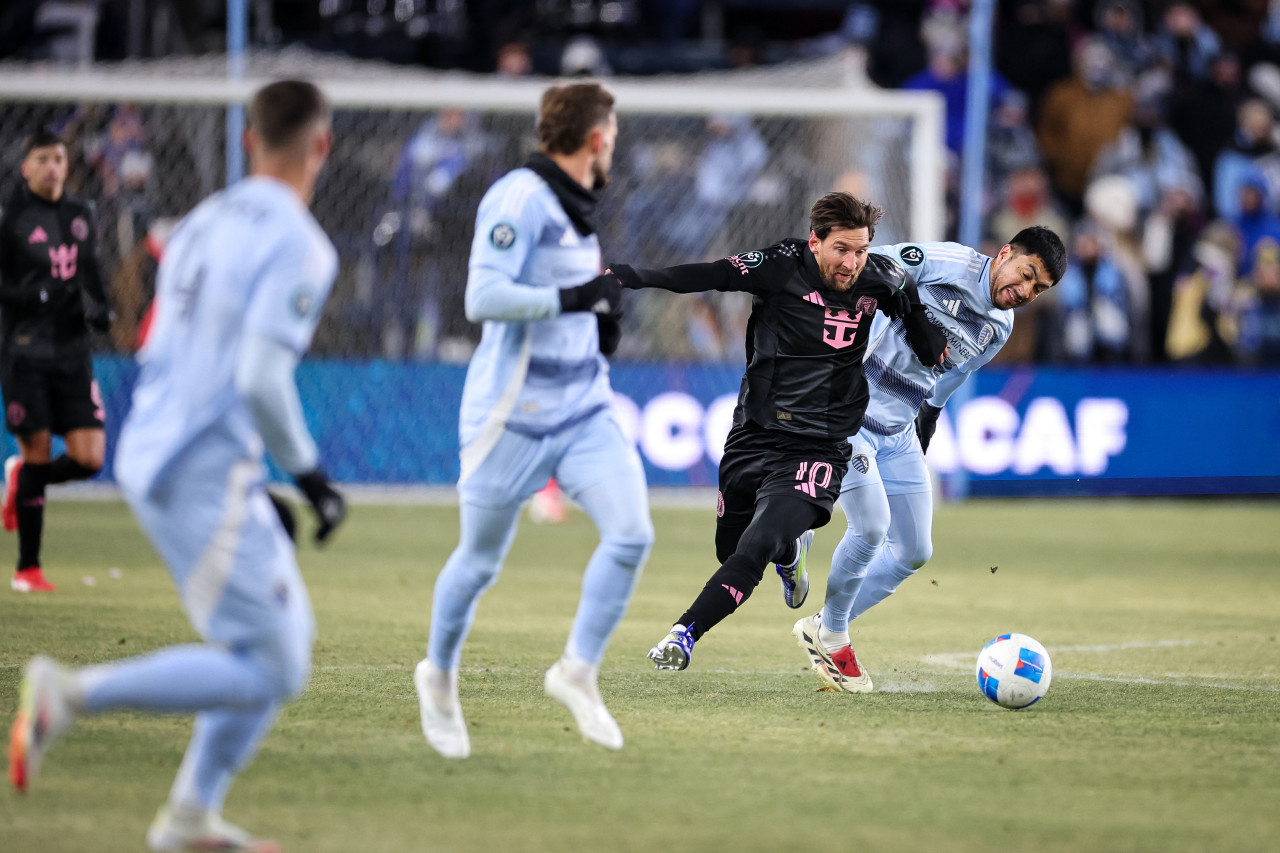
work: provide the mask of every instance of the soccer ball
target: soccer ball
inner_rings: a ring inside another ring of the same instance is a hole
[[[1008,633],[997,637],[985,645],[978,656],[976,674],[979,689],[991,701],[1007,709],[1020,709],[1028,707],[1042,698],[1048,691],[1052,675],[1052,665],[1047,651],[1038,641],[1024,634]]]

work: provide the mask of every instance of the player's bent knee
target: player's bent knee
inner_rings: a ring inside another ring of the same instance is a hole
[[[902,555],[902,561],[914,571],[920,568],[929,561],[934,551],[930,539],[915,543],[906,553]]]
[[[607,550],[617,564],[631,568],[637,568],[645,562],[653,542],[653,535],[647,537],[635,538],[610,537],[602,540],[601,547]]]

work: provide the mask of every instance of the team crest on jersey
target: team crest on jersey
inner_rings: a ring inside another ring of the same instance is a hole
[[[853,469],[860,474],[864,474],[868,473],[870,466],[869,458],[865,454],[857,453],[851,459],[850,464]]]
[[[921,247],[914,245],[906,245],[900,250],[899,255],[904,264],[911,267],[916,267],[921,265],[924,260],[924,251]]]
[[[977,343],[979,347],[984,347],[991,342],[995,335],[994,327],[989,323],[985,323],[978,334]]]
[[[314,295],[309,288],[303,287],[294,292],[291,302],[291,306],[293,311],[298,318],[305,318],[310,315],[315,305],[315,299]]]
[[[763,262],[763,252],[754,250],[739,254],[735,257],[748,269],[757,267]]]
[[[82,217],[77,216],[72,220],[70,228],[71,232],[75,239],[79,241],[83,241],[87,239],[89,231],[87,221]]]
[[[504,222],[494,226],[490,233],[489,238],[491,243],[496,249],[503,250],[509,249],[514,243],[516,239],[516,231],[514,226]]]
[[[860,296],[856,303],[856,312],[860,314],[874,314],[879,303],[875,297],[867,296]]]

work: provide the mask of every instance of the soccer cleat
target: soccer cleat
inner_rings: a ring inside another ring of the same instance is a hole
[[[809,580],[806,569],[807,555],[815,534],[814,530],[809,530],[796,539],[797,553],[796,558],[789,564],[775,564],[777,572],[781,580],[784,602],[789,608],[797,609],[803,606],[810,588]]]
[[[695,641],[692,631],[692,624],[687,628],[677,625],[657,644],[648,652],[647,657],[655,662],[655,669],[682,670],[688,667]]]
[[[873,687],[870,677],[861,667],[850,644],[841,647],[830,653],[819,640],[819,632],[821,625],[821,612],[795,622],[793,633],[800,648],[804,650],[812,668],[824,682],[841,691],[851,693],[872,693]]]
[[[597,687],[594,669],[582,664],[576,665],[562,658],[547,671],[544,680],[544,688],[547,695],[564,705],[573,714],[583,738],[609,749],[620,750],[624,742],[622,732],[606,707]]]
[[[19,710],[11,730],[9,777],[18,792],[25,793],[38,773],[43,756],[54,741],[68,729],[74,721],[75,715],[69,695],[66,673],[56,662],[46,656],[36,656],[27,663],[20,689]]]
[[[16,591],[25,592],[52,592],[56,590],[55,586],[47,581],[43,575],[41,567],[33,566],[15,571],[11,583],[11,588]]]
[[[22,458],[16,454],[7,458],[4,464],[5,486],[3,500],[0,504],[0,521],[6,531],[11,532],[16,531],[18,526],[17,511],[17,496],[18,476],[23,464]]]
[[[175,851],[225,851],[247,853],[280,853],[280,845],[273,841],[256,838],[246,831],[223,820],[219,814],[197,807],[186,806],[172,807],[165,805],[159,811],[147,831],[146,842],[150,850],[160,853]]]
[[[429,744],[445,758],[464,759],[470,755],[470,745],[467,724],[463,715],[457,691],[456,674],[451,674],[437,668],[426,658],[417,664],[414,673],[414,683],[419,698],[422,730]]]

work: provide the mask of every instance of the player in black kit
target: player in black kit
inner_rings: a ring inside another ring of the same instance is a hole
[[[19,532],[19,558],[11,586],[18,591],[54,591],[39,567],[46,485],[91,477],[102,467],[105,450],[102,403],[92,372],[88,330],[106,331],[111,321],[97,251],[96,222],[92,204],[63,192],[68,172],[68,150],[57,134],[41,128],[25,141],[21,173],[24,181],[6,203],[0,216],[0,389],[3,393],[7,429],[16,437],[20,454],[5,461],[5,489],[0,515],[5,530]],[[67,452],[51,460],[53,434],[64,436]]]
[[[827,524],[851,450],[847,438],[859,431],[869,396],[862,361],[875,311],[903,318],[913,348],[926,366],[941,362],[947,341],[929,322],[902,268],[891,258],[867,253],[881,210],[846,193],[829,193],[812,205],[809,240],[788,239],[767,248],[707,263],[645,271],[614,264],[610,269],[627,288],[656,287],[676,292],[745,291],[754,295],[746,336],[747,367],[719,471],[716,548],[721,565],[668,635],[647,654],[659,669],[686,669],[695,640],[742,605],[761,580],[767,562],[777,562],[787,606],[800,608],[809,589],[805,561],[813,529]]]

